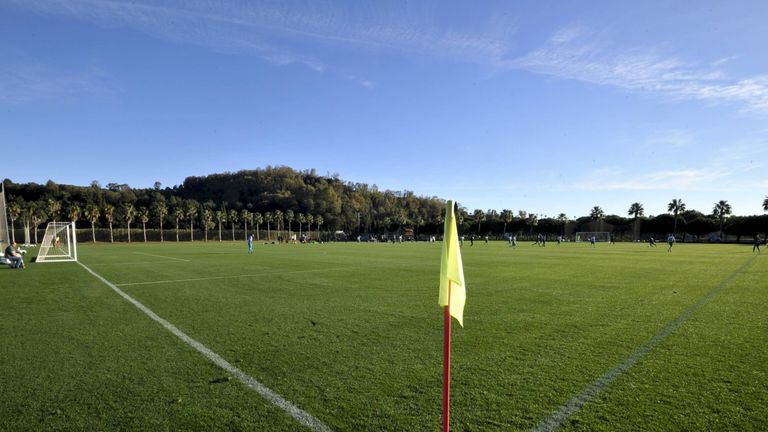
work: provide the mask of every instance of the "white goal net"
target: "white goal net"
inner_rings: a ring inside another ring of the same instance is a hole
[[[595,242],[609,242],[611,237],[610,232],[577,232],[575,236],[575,242],[589,242],[594,236]]]
[[[8,228],[6,208],[5,194],[4,189],[4,185],[0,185],[0,256],[2,256],[6,248],[10,242],[10,237]]]
[[[77,248],[74,222],[50,222],[47,227],[40,247],[36,262],[50,262],[77,261]]]

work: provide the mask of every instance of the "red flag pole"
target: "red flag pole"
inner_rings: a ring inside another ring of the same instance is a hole
[[[451,324],[450,305],[451,283],[449,279],[448,284],[448,304],[444,308],[444,359],[443,382],[443,432],[449,432],[450,414],[450,363],[451,341]]]

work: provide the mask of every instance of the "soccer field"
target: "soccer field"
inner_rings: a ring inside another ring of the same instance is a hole
[[[30,264],[27,270],[0,269],[0,374],[0,430],[233,430],[436,431],[441,424],[442,311],[437,304],[441,243],[367,244],[256,245],[252,256],[241,243],[87,244],[79,246],[80,263]],[[501,242],[462,247],[467,293],[463,330],[453,321],[452,431],[537,430],[691,430],[767,430],[768,424],[768,307],[765,255],[752,254],[751,246],[676,244],[672,253],[642,244],[568,244],[537,247],[524,243],[514,249]]]

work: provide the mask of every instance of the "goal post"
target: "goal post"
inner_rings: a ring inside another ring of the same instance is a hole
[[[609,242],[611,237],[611,232],[577,232],[575,235],[575,242],[589,242],[592,237],[594,237],[596,242]]]
[[[46,262],[56,262],[77,261],[77,246],[74,222],[50,222],[47,226],[36,261],[37,263]]]
[[[6,248],[10,243],[10,237],[8,227],[8,221],[7,217],[4,184],[0,181],[0,256],[2,256]]]

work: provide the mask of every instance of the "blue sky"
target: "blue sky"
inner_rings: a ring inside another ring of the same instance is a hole
[[[648,215],[663,213],[669,200],[681,197],[688,207],[708,212],[717,200],[728,199],[736,214],[759,214],[768,189],[768,27],[767,2],[711,2],[413,1],[274,1],[266,2],[39,0],[0,0],[0,140],[5,146],[1,175],[17,182],[127,183],[134,187],[180,184],[186,176],[279,165],[339,174],[343,179],[456,200],[468,208],[524,210],[545,215],[583,216],[596,204],[609,213],[625,215],[632,202],[642,202]]]

